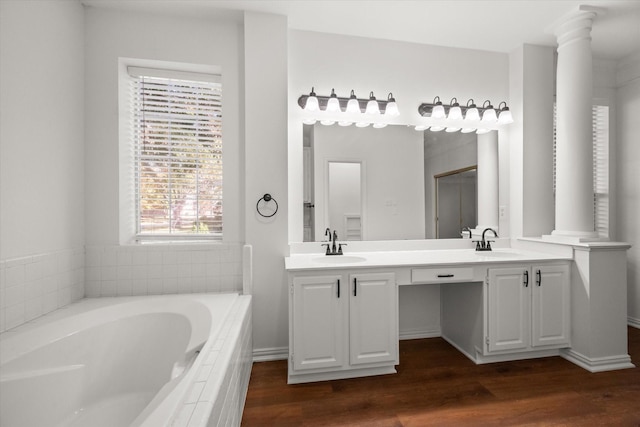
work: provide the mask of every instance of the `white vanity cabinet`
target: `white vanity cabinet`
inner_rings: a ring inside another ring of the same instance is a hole
[[[391,373],[396,372],[394,367],[398,362],[398,311],[397,288],[394,272],[357,272],[340,270],[339,271],[291,274],[289,280],[290,291],[289,306],[289,329],[290,333],[289,358],[289,383],[295,383]]]
[[[551,265],[539,265],[503,268],[489,268],[486,285],[485,320],[485,353],[534,350],[544,348],[559,348],[568,346],[570,333],[569,268],[567,264]]]

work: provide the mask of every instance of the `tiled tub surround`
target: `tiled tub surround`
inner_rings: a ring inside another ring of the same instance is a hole
[[[105,425],[170,426],[239,425],[251,367],[251,297],[234,294],[190,295],[86,299],[4,333],[0,339],[2,374],[0,381],[1,425],[38,425],[61,422],[95,427]],[[144,347],[139,347],[141,330],[146,331]],[[30,399],[24,400],[25,389],[37,393]],[[64,396],[55,404],[56,396]]]
[[[86,246],[86,258],[85,293],[87,297],[114,296],[128,296],[193,293],[242,292],[242,243],[221,243],[203,244],[149,244],[125,246]]]
[[[13,258],[0,261],[0,332],[10,329],[83,298],[84,294],[84,247],[41,253],[17,258]]]

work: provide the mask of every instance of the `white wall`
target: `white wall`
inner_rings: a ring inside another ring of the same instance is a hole
[[[119,210],[127,208],[120,205],[118,97],[118,58],[133,58],[221,67],[223,88],[224,178],[224,240],[228,242],[241,242],[244,237],[243,223],[242,172],[241,162],[242,148],[241,132],[242,86],[241,66],[242,36],[240,23],[232,20],[219,21],[214,18],[182,18],[87,7],[86,12],[86,84],[86,186],[85,209],[87,245],[116,245],[120,243]]]
[[[254,354],[286,356],[288,341],[288,291],[283,259],[288,253],[287,238],[288,208],[287,185],[287,25],[286,18],[282,16],[254,13],[246,13],[244,19],[245,113],[245,175],[246,210],[244,214],[246,225],[246,243],[253,245],[253,332]],[[272,194],[279,206],[277,214],[270,218],[263,218],[255,211],[256,202],[266,193]]]
[[[328,212],[325,187],[327,182],[327,160],[339,161],[343,160],[362,161],[364,165],[364,181],[363,230],[364,240],[413,239],[424,239],[424,193],[423,150],[422,133],[405,126],[389,126],[383,129],[333,126],[324,126],[319,124],[314,127],[314,185],[316,221],[316,236],[323,236],[326,227],[337,228],[332,224],[327,226],[326,219]]]
[[[618,87],[616,93],[617,100],[616,105],[617,116],[616,127],[616,165],[613,171],[617,191],[616,216],[616,240],[628,242],[634,245],[627,251],[628,305],[628,314],[630,323],[640,328],[640,189],[639,183],[640,157],[640,145],[637,140],[640,133],[640,122],[638,118],[640,114],[640,51],[620,63],[618,69]]]
[[[56,1],[1,1],[0,6],[0,311],[0,332],[83,297],[83,270],[84,214],[83,210],[84,166],[83,32],[84,28],[83,8],[78,2]]]

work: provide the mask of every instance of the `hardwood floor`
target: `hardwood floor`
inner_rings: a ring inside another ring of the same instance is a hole
[[[441,338],[400,341],[400,363],[397,374],[373,377],[293,385],[286,385],[287,361],[254,363],[242,422],[243,426],[511,426],[555,425],[564,426],[640,426],[640,329],[629,328],[629,351],[636,368],[593,374],[559,357],[479,365],[474,364]]]

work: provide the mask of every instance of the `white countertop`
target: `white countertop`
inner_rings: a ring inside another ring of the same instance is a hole
[[[285,270],[290,271],[340,269],[419,266],[426,267],[438,265],[464,265],[487,264],[517,263],[541,261],[568,260],[573,258],[561,255],[507,248],[501,248],[490,251],[480,252],[470,249],[422,250],[402,251],[348,252],[343,255],[328,256],[320,253],[294,254],[285,258]]]

